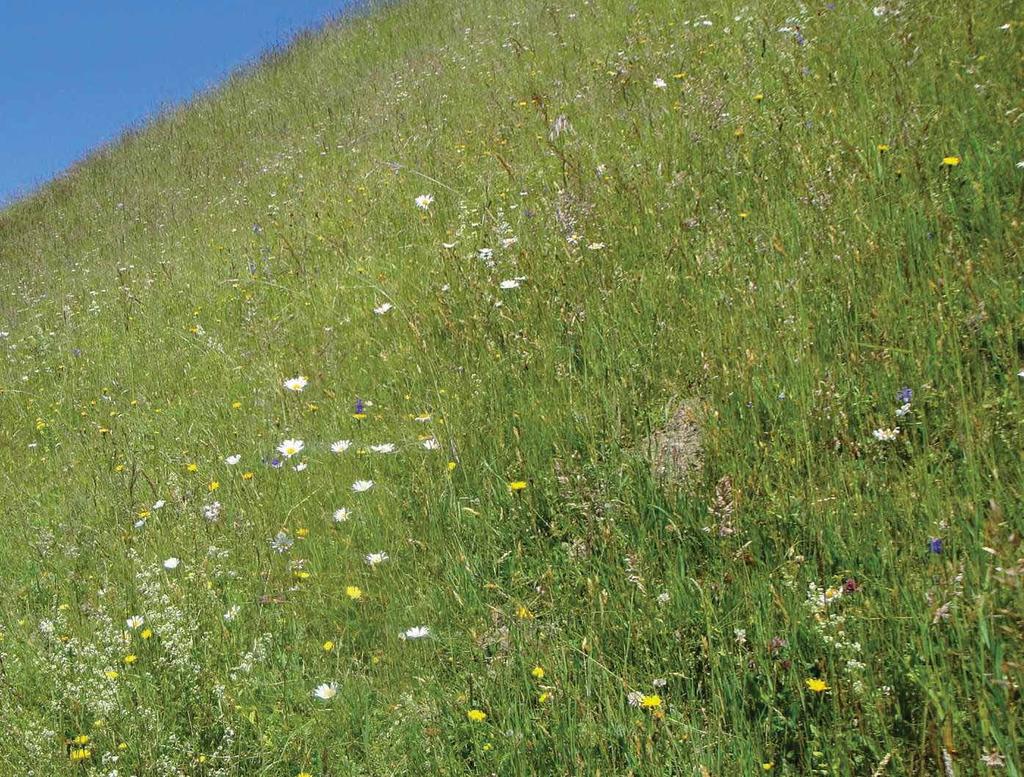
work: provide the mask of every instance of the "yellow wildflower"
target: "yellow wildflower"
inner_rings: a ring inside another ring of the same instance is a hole
[[[360,588],[356,586],[347,586],[345,590],[346,596],[353,600],[359,600],[362,596],[362,592]]]
[[[942,165],[950,167],[960,165],[961,159],[959,156],[947,156],[942,159]]]
[[[512,481],[508,483],[509,492],[515,492],[523,490],[527,488],[527,482],[523,481]]]
[[[645,695],[641,700],[640,705],[641,707],[651,709],[658,709],[661,705],[662,701],[659,695]]]
[[[487,714],[481,710],[477,709],[472,709],[467,712],[467,717],[470,721],[477,722],[482,722],[487,719]]]
[[[545,675],[544,669],[540,666],[535,666],[531,672],[532,676],[537,679],[542,679]]]
[[[123,660],[124,664],[130,666],[137,662],[137,656],[133,654],[127,654]]]
[[[334,648],[336,644],[332,641],[328,640],[323,643],[322,648],[326,652],[331,652]]]
[[[825,681],[818,678],[810,678],[806,680],[806,685],[809,690],[816,693],[821,693],[830,689],[828,685]]]

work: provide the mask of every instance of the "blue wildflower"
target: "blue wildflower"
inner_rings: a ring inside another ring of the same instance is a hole
[[[942,553],[943,549],[943,540],[940,538],[931,538],[928,544],[930,552],[934,554],[938,554]]]

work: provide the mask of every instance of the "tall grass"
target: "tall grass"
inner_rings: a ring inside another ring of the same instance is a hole
[[[1019,5],[1007,2],[915,4],[731,2],[406,0],[342,22],[138,133],[0,215],[2,467],[0,773],[13,775],[684,774],[1019,774],[1022,622],[1022,203]],[[702,427],[701,465],[680,483],[652,474],[648,440],[687,399]],[[290,459],[275,450],[286,438],[305,442]],[[309,377],[301,393],[282,386],[297,374]],[[324,701],[312,691],[332,682],[338,694]]]

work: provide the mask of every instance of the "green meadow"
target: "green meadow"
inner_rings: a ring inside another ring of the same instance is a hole
[[[364,10],[297,41],[188,105],[153,120],[0,214],[0,775],[331,777],[345,775],[1021,775],[1024,659],[1024,109],[1023,8],[1007,0],[913,3],[650,0],[408,0]]]

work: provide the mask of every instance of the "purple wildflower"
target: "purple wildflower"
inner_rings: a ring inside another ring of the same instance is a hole
[[[928,543],[929,551],[934,554],[938,554],[942,553],[943,549],[943,540],[940,538],[931,538]]]
[[[913,390],[909,387],[904,386],[898,393],[897,396],[898,401],[902,404],[906,404],[911,402],[913,397]]]

